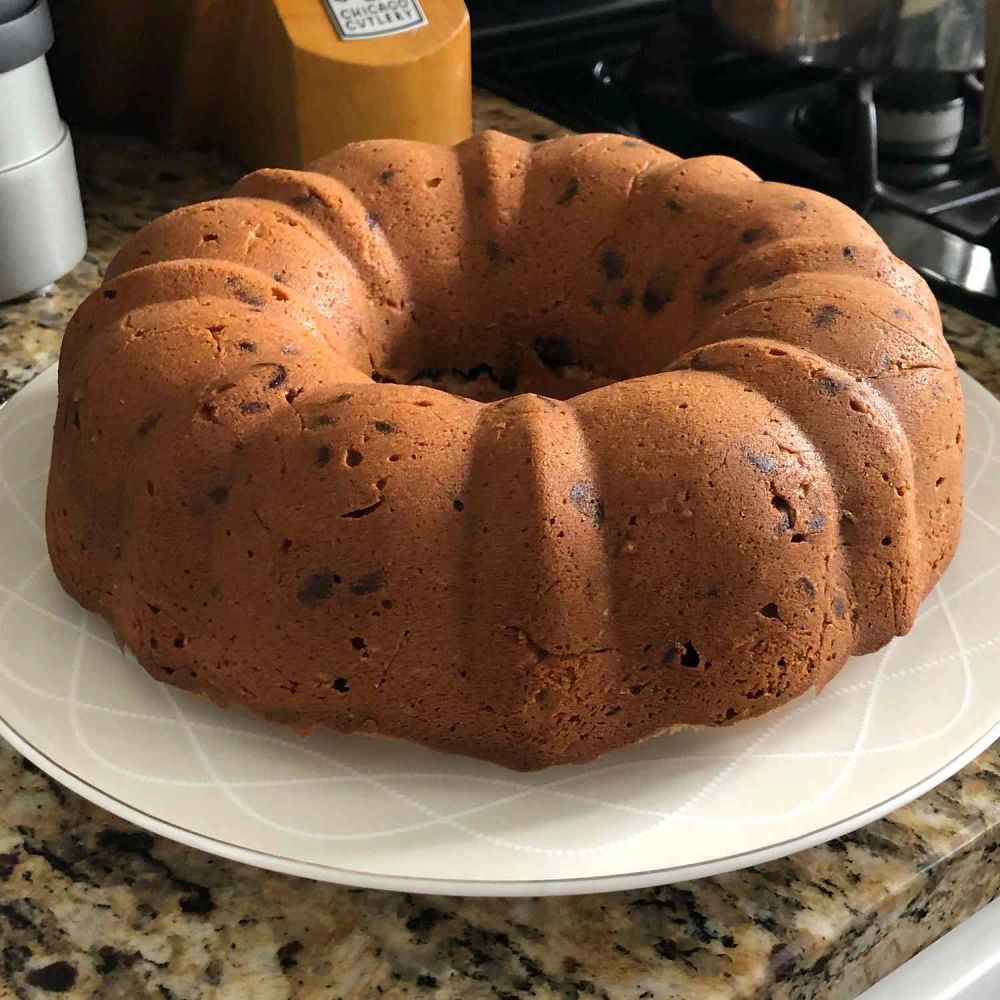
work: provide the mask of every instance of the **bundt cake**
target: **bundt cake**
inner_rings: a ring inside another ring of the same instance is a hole
[[[760,179],[736,161],[712,155],[688,160],[618,135],[578,135],[534,145],[487,131],[451,149],[401,140],[351,144],[302,172],[264,168],[241,179],[227,197],[178,210],[148,225],[116,257],[103,284],[76,312],[63,345],[46,523],[52,563],[66,591],[109,623],[153,677],[307,731],[316,726],[396,737],[522,769],[586,760],[676,727],[722,725],[758,715],[830,680],[851,654],[871,652],[911,627],[917,607],[952,556],[960,526],[963,407],[956,369],[929,289],[852,210],[823,195]]]

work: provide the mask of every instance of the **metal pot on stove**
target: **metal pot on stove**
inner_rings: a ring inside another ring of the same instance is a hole
[[[985,0],[706,0],[719,27],[731,40],[781,58],[814,65],[874,72],[890,69],[926,72],[971,72],[984,67]]]

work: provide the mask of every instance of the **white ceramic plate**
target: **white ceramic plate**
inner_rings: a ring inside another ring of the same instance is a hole
[[[122,655],[104,623],[64,595],[50,568],[43,537],[44,494],[56,393],[55,369],[50,369],[0,410],[0,733],[37,765],[83,796],[138,825],[216,854],[283,872],[360,886],[471,895],[532,895],[614,890],[710,875],[783,856],[859,827],[916,797],[959,769],[1000,735],[1000,614],[1000,404],[972,379],[962,377],[968,405],[967,512],[960,550],[941,584],[925,603],[913,632],[874,655],[853,660],[820,696],[808,696],[762,719],[725,729],[659,738],[588,765],[522,774],[389,741],[317,733],[307,740],[241,711],[219,709],[151,680],[129,655]]]

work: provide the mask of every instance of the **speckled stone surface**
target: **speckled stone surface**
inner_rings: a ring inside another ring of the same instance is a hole
[[[1000,892],[1000,751],[988,750],[953,778],[904,809],[847,837],[778,862],[717,878],[658,889],[595,896],[534,900],[449,899],[352,890],[275,875],[221,860],[139,831],[67,792],[0,742],[0,996],[253,1000],[433,997],[449,1000],[600,997],[614,1000],[848,1000]],[[233,181],[240,170],[220,158],[165,152],[143,143],[98,135],[76,135],[91,241],[88,259],[42,297],[0,308],[0,399],[8,396],[55,359],[64,323],[128,232],[176,205],[210,197]],[[1000,330],[945,308],[945,330],[963,368],[1000,396]],[[564,131],[499,99],[477,96],[477,125],[538,139]]]

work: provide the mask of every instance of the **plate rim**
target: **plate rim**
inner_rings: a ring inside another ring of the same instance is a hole
[[[571,878],[512,880],[507,881],[439,878],[379,873],[300,860],[251,848],[203,834],[133,806],[89,782],[36,747],[9,722],[0,709],[0,736],[42,771],[89,802],[146,831],[209,854],[273,872],[357,888],[449,896],[504,897],[560,896],[622,891],[715,876],[761,864],[794,854],[850,833],[906,805],[955,774],[1000,737],[1000,719],[974,738],[964,749],[923,778],[879,802],[821,828],[756,849],[697,863],[647,870]],[[57,362],[40,373],[0,405],[0,411],[15,398],[37,391],[56,374]],[[1000,406],[996,397],[966,372],[959,371],[963,394],[972,388],[994,406]]]
[[[91,803],[151,833],[216,856],[273,872],[356,888],[462,897],[512,897],[563,896],[625,891],[712,877],[762,864],[795,854],[852,832],[889,814],[945,781],[1000,738],[1000,719],[955,757],[923,779],[867,809],[807,834],[750,851],[689,865],[610,875],[588,876],[574,879],[492,880],[434,879],[421,876],[387,875],[302,861],[246,847],[193,831],[129,805],[73,773],[37,749],[0,714],[0,736],[45,773]]]

